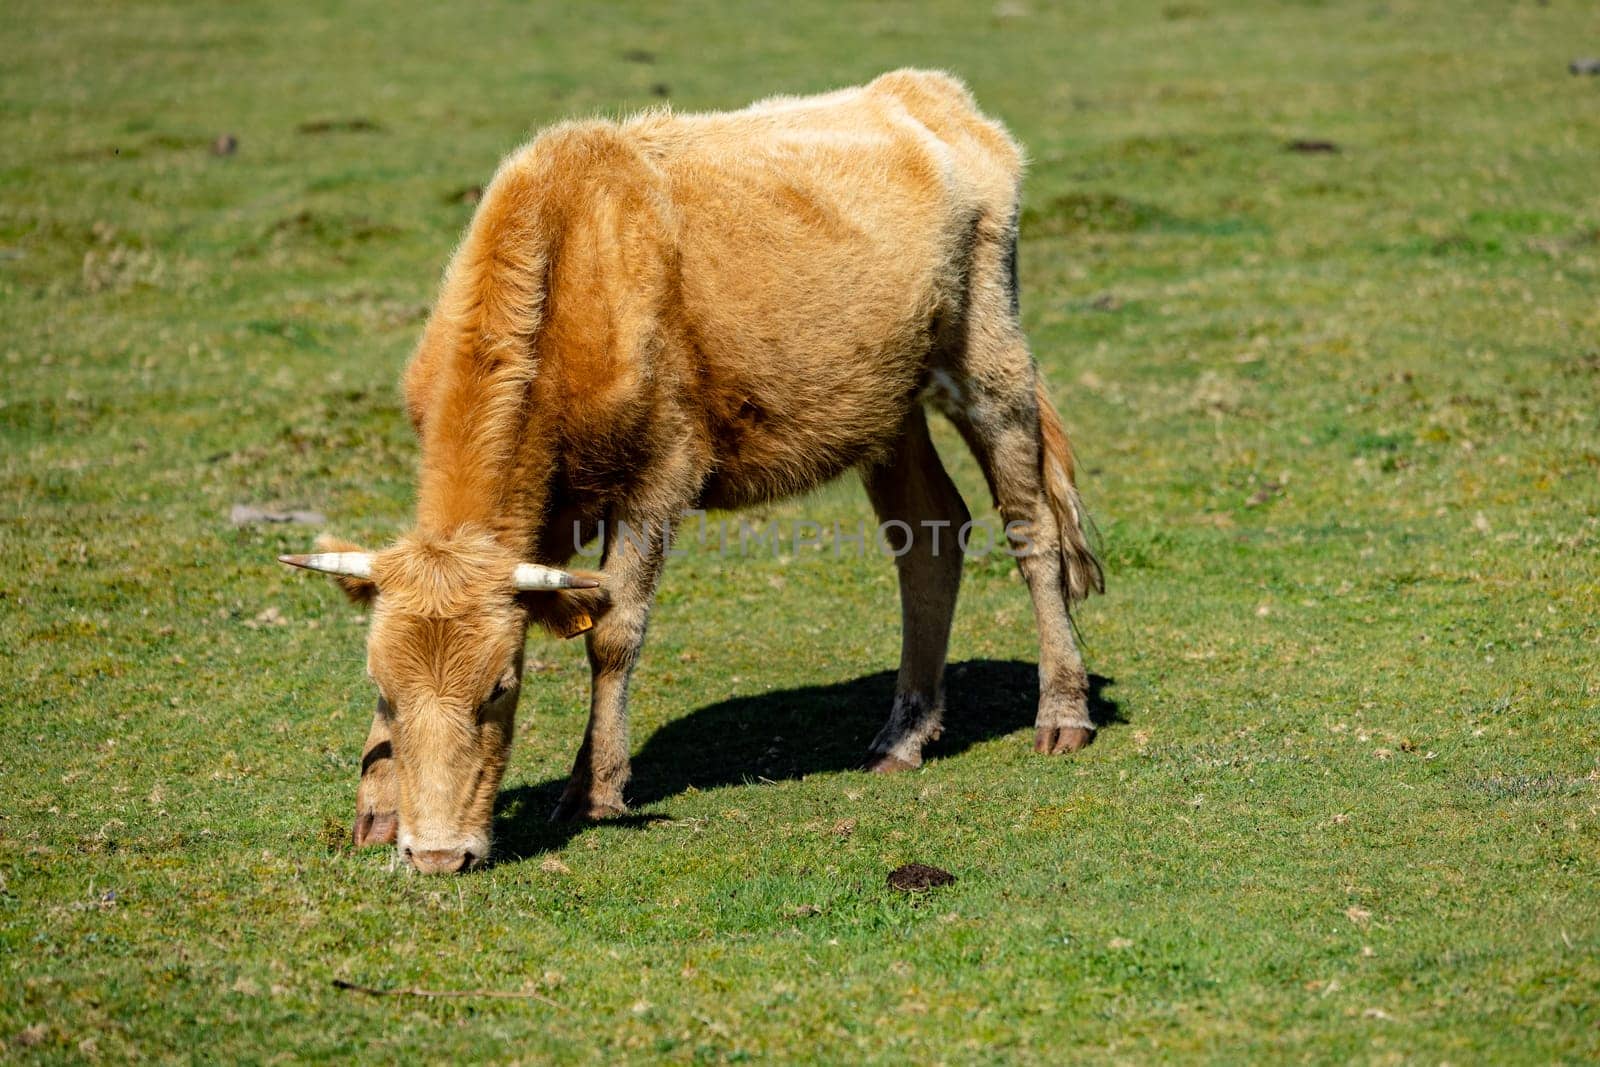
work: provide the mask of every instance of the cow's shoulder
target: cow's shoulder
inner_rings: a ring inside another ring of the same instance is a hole
[[[553,220],[568,219],[592,209],[599,199],[651,194],[661,175],[641,149],[632,131],[606,119],[561,122],[539,134],[535,139],[507,156],[485,192],[477,221],[495,229],[516,230],[515,222],[536,213]]]
[[[607,120],[586,120],[557,123],[505,157],[485,189],[473,218],[446,271],[440,295],[404,380],[407,404],[419,433],[442,370],[456,360],[478,361],[521,358],[531,352],[535,336],[550,318],[550,281],[565,278],[570,289],[618,281],[629,263],[661,258],[646,251],[665,240],[663,217],[664,192],[660,173],[626,130]]]

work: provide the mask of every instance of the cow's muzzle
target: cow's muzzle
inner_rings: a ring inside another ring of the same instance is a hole
[[[419,872],[425,874],[443,874],[463,872],[476,866],[482,862],[483,857],[466,848],[454,850],[444,849],[414,850],[408,847],[402,850],[406,861]]]

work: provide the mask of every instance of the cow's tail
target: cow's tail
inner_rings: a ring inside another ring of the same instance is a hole
[[[1075,484],[1075,463],[1070,441],[1046,393],[1042,379],[1035,385],[1038,406],[1042,483],[1060,532],[1060,549],[1062,556],[1062,586],[1069,603],[1083,600],[1091,594],[1104,592],[1103,568],[1090,545],[1089,521]]]

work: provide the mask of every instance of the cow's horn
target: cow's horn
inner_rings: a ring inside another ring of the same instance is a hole
[[[279,561],[292,566],[326,573],[363,579],[371,579],[373,554],[361,552],[327,552],[311,554],[279,556]]]
[[[600,584],[593,579],[576,576],[561,570],[528,563],[521,563],[516,566],[513,576],[513,581],[516,588],[522,591],[538,591],[575,588],[595,588]]]

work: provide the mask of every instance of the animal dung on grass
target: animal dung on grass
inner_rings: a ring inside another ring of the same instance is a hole
[[[919,863],[910,863],[900,866],[888,874],[887,883],[890,887],[905,892],[919,892],[952,884],[957,880],[954,874],[940,868]]]

